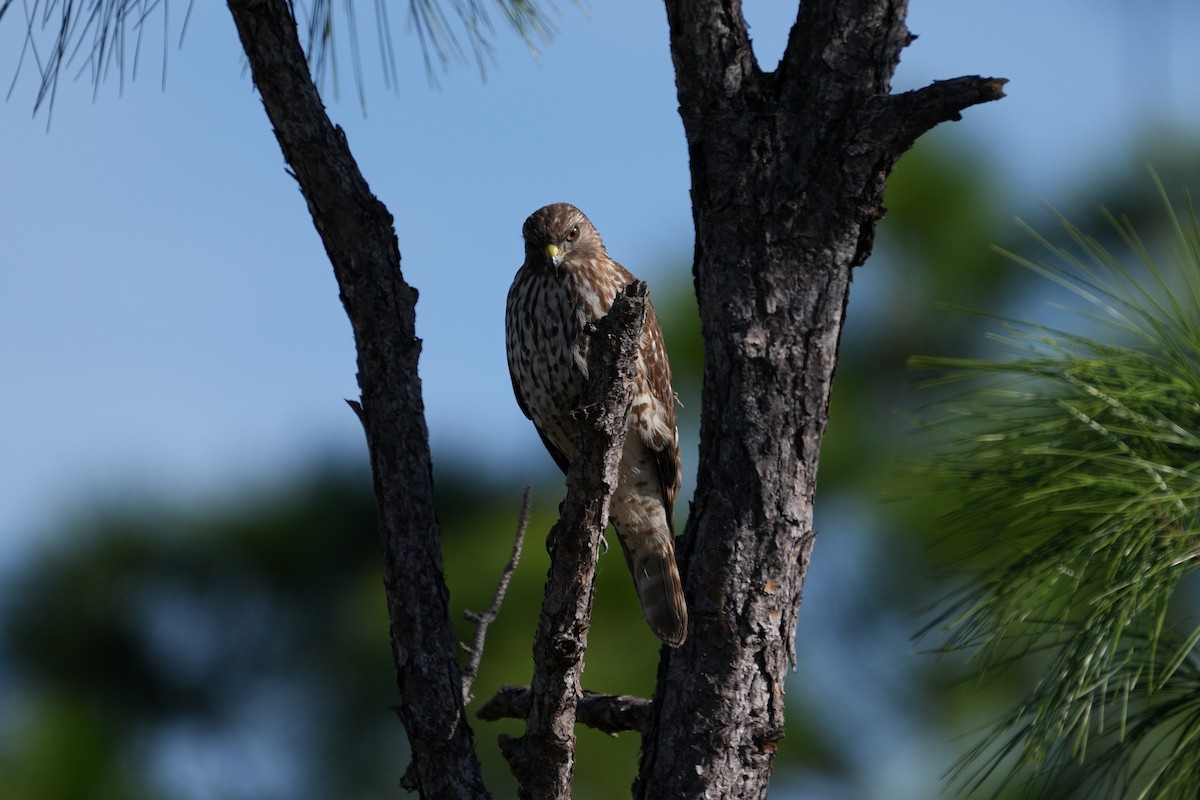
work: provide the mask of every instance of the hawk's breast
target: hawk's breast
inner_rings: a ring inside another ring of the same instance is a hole
[[[569,457],[572,451],[570,413],[579,403],[586,378],[583,367],[586,357],[586,345],[580,333],[585,323],[563,276],[542,274],[524,267],[517,274],[508,298],[506,329],[509,367],[526,411],[541,433]]]

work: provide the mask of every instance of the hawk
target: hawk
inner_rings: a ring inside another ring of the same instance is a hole
[[[574,428],[571,412],[580,405],[587,375],[586,359],[588,344],[585,327],[608,313],[618,292],[636,278],[609,256],[595,227],[581,211],[567,203],[555,203],[535,211],[524,223],[525,259],[508,292],[506,310],[507,359],[515,395],[521,410],[534,424],[550,455],[565,474],[572,456]],[[670,371],[658,318],[649,303],[636,365],[635,388],[616,486],[610,505],[610,516],[650,629],[666,644],[678,647],[687,636],[687,612],[675,557],[673,507],[680,486],[681,466]]]

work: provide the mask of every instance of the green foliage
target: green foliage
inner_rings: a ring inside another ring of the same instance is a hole
[[[482,78],[487,76],[487,67],[494,63],[494,40],[496,31],[488,8],[492,5],[527,45],[531,53],[536,54],[539,45],[550,41],[555,31],[545,0],[456,0],[452,3],[453,19],[438,0],[408,0],[407,26],[416,32],[430,83],[437,84],[437,66],[445,70],[453,62],[464,62],[470,52]],[[351,0],[342,4],[342,17],[336,12],[334,0],[314,0],[304,26],[307,32],[306,49],[315,80],[320,87],[331,71],[336,82],[337,74],[338,31],[344,26],[343,36],[350,47],[351,61],[359,102],[365,106],[365,92],[359,43],[357,1]],[[378,40],[379,60],[385,84],[394,89],[399,81],[387,0],[373,0],[373,14]]]
[[[1025,775],[1046,793],[1053,786],[1083,785],[1114,797],[1194,798],[1200,790],[1200,704],[1196,700],[1198,627],[1174,613],[1179,586],[1200,562],[1200,232],[1194,214],[1179,218],[1160,187],[1174,241],[1167,262],[1153,255],[1127,221],[1106,215],[1127,252],[1122,257],[1060,216],[1064,243],[1034,235],[1049,256],[1035,261],[1009,253],[1010,257],[1084,303],[1073,312],[1082,329],[1077,332],[1006,320],[996,340],[1016,356],[1005,360],[922,358],[914,363],[936,373],[930,382],[944,388],[968,380],[970,388],[939,403],[941,413],[927,424],[943,435],[943,445],[922,472],[950,506],[943,528],[958,548],[965,584],[931,627],[945,627],[947,650],[970,650],[984,673],[1018,665],[1041,673],[1028,694],[961,763],[956,776],[974,790]]]
[[[13,735],[0,740],[0,797],[47,799],[200,796],[319,798],[379,794],[397,778],[380,767],[402,763],[407,745],[386,703],[394,693],[369,484],[362,472],[322,471],[284,493],[254,496],[233,508],[159,511],[137,508],[94,511],[18,577],[0,623],[0,636],[19,700],[5,718]],[[213,768],[187,781],[173,773],[208,762]]]
[[[121,85],[137,76],[140,60],[154,37],[161,36],[162,79],[165,83],[167,58],[172,37],[169,0],[29,0],[22,5],[22,23],[14,23],[14,0],[0,0],[0,24],[24,24],[25,34],[12,85],[28,63],[38,72],[38,88],[34,103],[35,112],[44,106],[52,108],[64,69],[75,66],[79,75],[88,73],[96,93],[104,80],[115,78]],[[494,59],[492,43],[497,33],[488,7],[493,7],[535,55],[539,44],[548,42],[555,31],[545,0],[454,0],[450,15],[437,0],[408,0],[407,23],[417,34],[429,79],[436,83],[435,63],[445,69],[452,61],[465,61],[469,51],[483,77]],[[306,50],[315,81],[320,87],[331,72],[336,82],[339,39],[350,49],[352,71],[360,103],[366,103],[359,39],[358,0],[345,0],[340,17],[332,0],[313,0],[300,24],[306,35]],[[377,33],[380,68],[386,85],[394,90],[399,80],[388,0],[372,0],[370,11]],[[178,44],[182,44],[194,0],[188,0],[179,16]]]

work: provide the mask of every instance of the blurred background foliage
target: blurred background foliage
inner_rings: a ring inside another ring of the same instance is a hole
[[[218,503],[166,506],[153,499],[115,501],[66,518],[44,548],[5,579],[0,592],[0,796],[8,800],[394,797],[408,758],[402,728],[389,709],[395,695],[377,550],[373,502],[364,458],[358,463],[313,463],[291,477]],[[790,713],[772,796],[855,800],[939,797],[944,774],[1036,676],[1019,669],[987,684],[965,680],[961,662],[928,654],[936,643],[913,642],[930,606],[951,587],[937,575],[948,545],[938,534],[939,497],[895,488],[925,444],[904,416],[934,399],[917,389],[905,363],[913,354],[988,355],[988,320],[938,304],[1034,318],[1044,313],[1048,287],[992,251],[992,244],[1021,253],[1035,246],[1000,209],[1013,207],[980,154],[937,131],[904,157],[890,183],[874,256],[856,275],[820,472],[816,545],[797,638],[799,666],[789,687]],[[564,489],[549,459],[500,474],[480,474],[467,451],[433,454],[454,613],[487,607],[510,549],[523,485],[533,483],[535,504],[525,551],[499,618],[490,631],[471,711],[501,685],[529,681],[531,643],[547,562],[543,541]],[[592,690],[647,695],[653,686],[658,647],[643,624],[619,554],[603,557],[584,682]],[[1135,154],[1098,172],[1058,209],[1086,230],[1105,236],[1099,206],[1125,213],[1148,240],[1162,208],[1142,159]],[[681,398],[686,455],[695,453],[702,351],[686,253],[679,253],[678,284],[654,287]],[[639,741],[629,734],[614,738],[581,728],[576,797],[624,797],[635,774]],[[495,796],[512,796],[512,781],[494,743],[499,733],[519,734],[519,723],[472,722]],[[1182,137],[1166,157],[1159,135],[1154,164],[1168,187],[1197,186],[1200,150]],[[1041,231],[1051,226],[1032,202],[1024,216]],[[1011,785],[995,791],[1002,798],[1033,796]],[[470,640],[471,626],[458,618],[459,638]]]

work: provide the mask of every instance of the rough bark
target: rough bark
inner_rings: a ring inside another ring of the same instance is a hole
[[[580,682],[594,595],[594,582],[601,537],[608,523],[608,508],[617,477],[633,394],[636,358],[646,317],[647,287],[636,281],[620,294],[591,337],[587,360],[588,374],[583,406],[572,414],[577,422],[574,455],[566,476],[567,494],[547,541],[551,559],[543,603],[534,643],[534,672],[528,696],[525,733],[521,738],[501,737],[501,748],[519,785],[520,798],[570,798],[573,775],[577,705],[582,695]]]
[[[882,215],[884,182],[898,158],[920,134],[971,105],[1001,97],[1003,81],[968,76],[892,97],[889,84],[902,50],[912,39],[905,25],[905,0],[803,0],[778,71],[763,72],[754,59],[739,0],[666,0],[679,103],[689,149],[696,239],[694,273],[706,350],[699,469],[695,501],[679,549],[692,628],[682,648],[664,652],[635,795],[640,798],[765,797],[777,743],[784,728],[784,677],[795,658],[794,639],[801,594],[815,535],[812,527],[815,480],[852,270],[870,254],[875,223]]]
[[[407,285],[400,270],[400,254],[390,213],[371,192],[351,155],[344,133],[329,120],[310,76],[297,33],[297,25],[286,0],[228,0],[257,87],[285,159],[300,188],[333,267],[357,347],[361,406],[378,504],[384,581],[400,700],[397,709],[411,742],[412,762],[403,782],[426,798],[487,797],[463,706],[462,681],[457,663],[443,570],[439,530],[433,504],[431,463],[417,363],[421,344],[415,333],[416,291]]]

